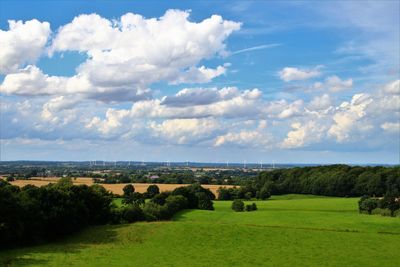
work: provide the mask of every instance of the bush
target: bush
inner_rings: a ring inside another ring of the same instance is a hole
[[[159,205],[164,205],[166,201],[166,199],[172,194],[169,192],[164,192],[160,193],[154,196],[150,201]]]
[[[157,204],[153,202],[149,202],[147,203],[146,203],[143,209],[143,212],[146,220],[149,221],[153,221],[167,219],[169,214],[167,206],[162,206]]]
[[[130,206],[123,207],[122,210],[122,221],[124,222],[133,223],[131,222],[141,221],[145,219],[144,213],[143,212],[141,208],[137,205],[128,205]]]
[[[238,212],[242,212],[244,209],[244,203],[243,201],[239,199],[235,199],[232,203],[232,206],[231,206],[234,211]]]
[[[378,207],[379,201],[378,199],[370,198],[366,198],[364,197],[360,199],[359,204],[359,211],[362,212],[366,212],[369,214],[371,214],[372,210],[376,209]]]
[[[251,203],[253,204],[249,204],[245,206],[245,210],[248,211],[253,211],[257,210],[257,207],[255,203]]]
[[[178,195],[176,196],[170,196],[166,199],[166,203],[165,204],[168,208],[168,210],[172,215],[177,212],[183,209],[187,208],[188,203],[186,198],[184,196]]]
[[[400,217],[400,209],[394,212],[394,217]]]

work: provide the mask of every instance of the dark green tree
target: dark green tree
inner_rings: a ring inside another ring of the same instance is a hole
[[[235,199],[232,203],[231,207],[234,211],[239,212],[245,211],[244,210],[244,203],[243,201],[239,199]]]
[[[151,198],[152,198],[156,195],[160,193],[159,187],[156,185],[151,185],[147,188],[146,197]]]

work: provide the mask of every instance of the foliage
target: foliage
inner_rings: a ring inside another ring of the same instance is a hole
[[[88,225],[103,224],[109,222],[112,215],[112,201],[111,194],[102,187],[96,185],[92,186],[82,185],[74,186],[70,180],[66,179],[61,179],[59,183],[40,187],[29,185],[22,188],[5,183],[0,183],[0,246],[9,246],[33,243],[43,240],[52,239],[78,231]]]
[[[395,212],[397,212],[400,208],[400,197],[398,196],[388,194],[384,197],[380,199],[367,197],[368,196],[364,196],[358,201],[359,207],[359,211],[362,212],[366,212],[369,214],[380,214],[384,216],[390,216],[395,217]]]
[[[198,184],[194,184],[189,186],[184,187],[180,187],[173,190],[171,194],[174,195],[181,195],[185,197],[187,199],[188,203],[188,208],[213,210],[212,204],[212,200],[216,199],[215,198],[215,195],[208,189],[202,187]]]
[[[340,165],[332,165],[328,166],[306,167],[299,168],[279,169],[267,172],[260,172],[257,177],[248,182],[243,182],[247,185],[262,193],[260,189],[273,195],[280,194],[308,194],[343,197],[368,195],[369,196],[382,196],[388,192],[400,191],[400,167],[383,167],[379,166],[375,167],[367,167]]]
[[[231,207],[233,211],[240,212],[244,211],[244,203],[243,201],[239,199],[235,199],[232,203]]]
[[[156,195],[160,193],[159,187],[156,185],[151,185],[147,188],[146,197],[147,198],[152,198]]]
[[[248,204],[245,206],[245,210],[248,211],[253,211],[257,210],[257,208],[256,203],[251,203],[253,204]]]

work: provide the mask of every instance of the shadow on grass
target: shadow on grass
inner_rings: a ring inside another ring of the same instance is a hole
[[[89,227],[73,235],[51,242],[38,245],[12,249],[0,251],[0,266],[18,266],[45,265],[49,261],[45,258],[51,258],[51,254],[58,254],[56,253],[69,254],[79,253],[88,246],[114,243],[118,238],[118,229],[126,227],[129,225],[104,225],[102,226],[95,226]],[[39,254],[50,254],[45,256],[37,255]]]
[[[175,214],[171,220],[174,221],[178,221],[187,219],[187,214],[193,211],[194,210],[186,209],[188,210],[184,210],[179,212]]]

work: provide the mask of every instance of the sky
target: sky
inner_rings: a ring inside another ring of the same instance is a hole
[[[297,163],[400,164],[400,62],[399,49],[400,1],[134,1],[12,1],[0,0],[0,160],[116,160],[159,161]]]

